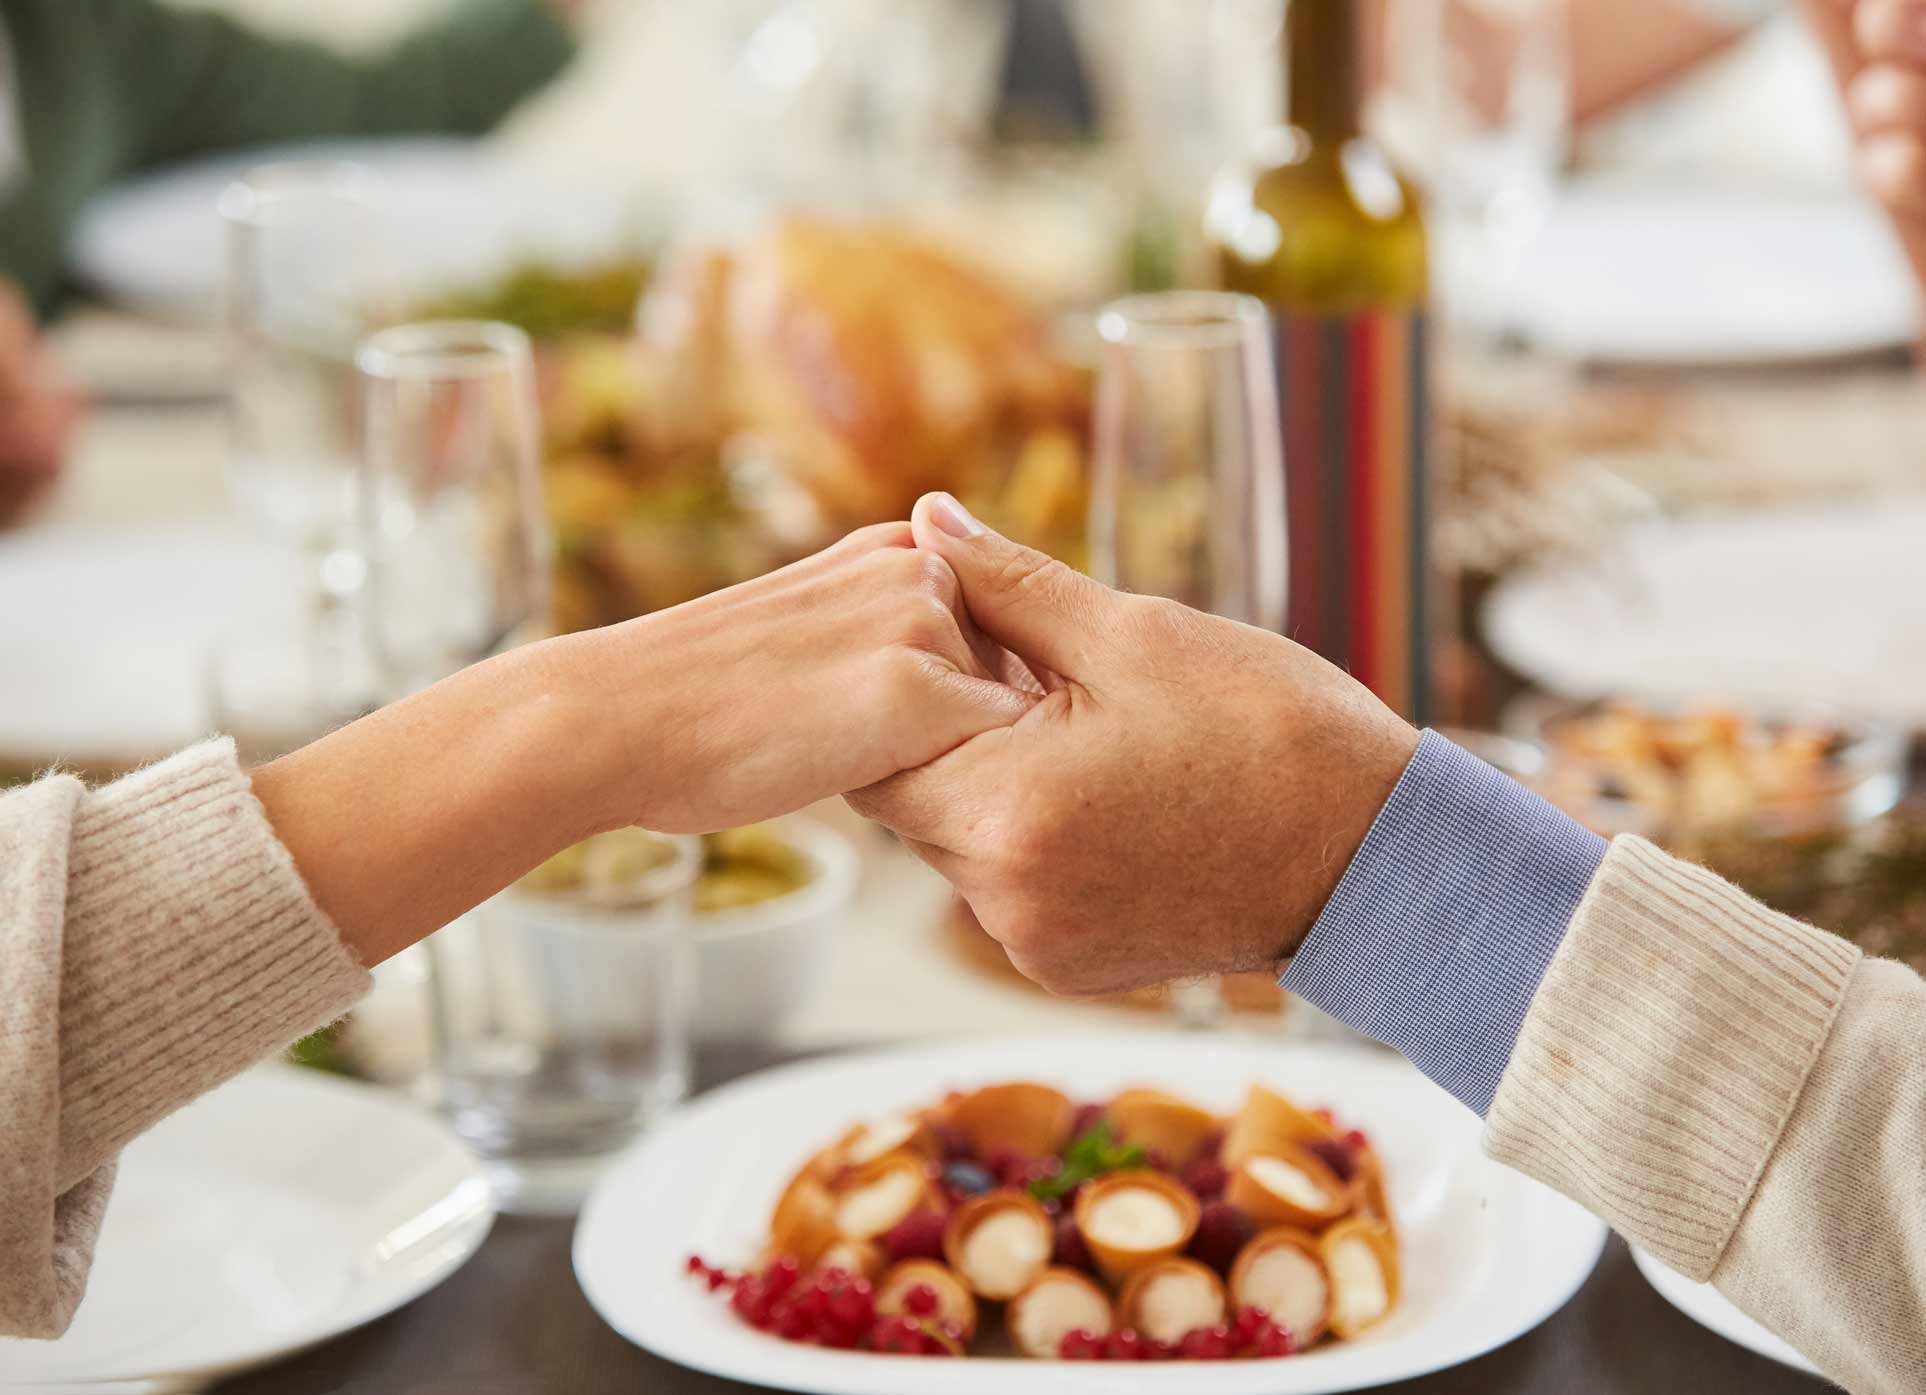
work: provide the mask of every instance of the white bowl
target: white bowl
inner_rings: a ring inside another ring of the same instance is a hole
[[[698,987],[694,1034],[698,1041],[767,1041],[814,991],[827,971],[833,935],[853,899],[860,872],[860,855],[852,840],[816,820],[792,816],[774,822],[776,833],[811,864],[811,879],[794,891],[750,905],[697,915]]]

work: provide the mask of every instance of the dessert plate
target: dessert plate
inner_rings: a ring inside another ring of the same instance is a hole
[[[0,1340],[0,1388],[103,1387],[145,1395],[203,1389],[216,1378],[302,1349],[384,1315],[440,1283],[474,1253],[490,1229],[495,1211],[477,1161],[437,1119],[377,1089],[274,1064],[250,1072],[168,1118],[125,1150],[84,1302],[67,1334],[52,1342]]]
[[[1818,1375],[1818,1369],[1794,1348],[1739,1309],[1711,1285],[1688,1280],[1641,1249],[1633,1247],[1633,1259],[1640,1272],[1662,1297],[1685,1315],[1729,1341],[1796,1370]]]
[[[1210,1395],[1295,1395],[1353,1390],[1420,1375],[1468,1360],[1527,1332],[1563,1305],[1591,1272],[1605,1239],[1604,1225],[1562,1197],[1482,1157],[1477,1119],[1398,1057],[1367,1047],[1279,1044],[1146,1033],[880,1049],[780,1067],[728,1085],[692,1103],[616,1164],[590,1197],[575,1231],[574,1268],[591,1303],[619,1333],[650,1351],[690,1367],[765,1386],[835,1395],[959,1395],[1182,1390]],[[1013,1079],[1046,1081],[1081,1097],[1104,1097],[1132,1084],[1163,1087],[1224,1113],[1235,1109],[1250,1081],[1267,1082],[1310,1105],[1325,1104],[1370,1135],[1382,1156],[1400,1234],[1404,1292],[1392,1316],[1358,1339],[1281,1360],[1117,1366],[986,1357],[946,1360],[834,1351],[788,1343],[749,1328],[683,1270],[690,1252],[729,1266],[749,1262],[762,1244],[774,1199],[805,1155],[861,1120],[920,1105],[943,1090]]]

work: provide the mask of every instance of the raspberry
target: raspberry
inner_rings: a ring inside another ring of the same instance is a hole
[[[912,1258],[941,1259],[944,1219],[933,1210],[918,1210],[906,1217],[881,1237],[882,1248],[892,1262]]]
[[[1228,1181],[1228,1172],[1212,1153],[1197,1157],[1186,1164],[1179,1174],[1183,1184],[1203,1201],[1209,1201],[1220,1198]]]
[[[1187,1250],[1190,1255],[1223,1275],[1227,1275],[1237,1256],[1256,1230],[1255,1222],[1240,1208],[1221,1199],[1205,1202],[1201,1210],[1197,1229]]]
[[[938,1310],[940,1300],[936,1290],[928,1284],[920,1283],[911,1287],[903,1296],[903,1308],[906,1313],[916,1317],[930,1317]]]
[[[1095,1264],[1073,1216],[1067,1212],[1058,1216],[1055,1225],[1053,1264],[1089,1273],[1095,1273]]]
[[[1356,1161],[1353,1151],[1342,1139],[1320,1139],[1310,1141],[1305,1144],[1306,1149],[1325,1163],[1340,1181],[1349,1182],[1356,1173]]]

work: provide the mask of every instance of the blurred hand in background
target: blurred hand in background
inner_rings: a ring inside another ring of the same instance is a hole
[[[1858,143],[1858,163],[1862,179],[1888,210],[1918,279],[1926,287],[1926,0],[1804,0],[1808,18],[1824,46],[1842,90]]]
[[[23,296],[12,283],[0,279],[0,525],[12,523],[41,496],[57,476],[81,410],[80,397],[65,380],[39,332]]]

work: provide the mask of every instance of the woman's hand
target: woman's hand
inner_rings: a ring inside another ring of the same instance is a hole
[[[955,573],[938,555],[915,548],[908,523],[861,529],[824,551],[766,576],[625,624],[575,637],[571,662],[600,688],[604,712],[625,731],[626,761],[609,819],[666,832],[705,832],[772,817],[927,762],[985,731],[1015,722],[1037,699],[991,677],[996,653],[975,631],[961,605]]]
[[[1322,908],[1416,747],[1417,734],[1348,676],[1285,638],[1151,598],[1124,595],[977,526],[948,496],[928,496],[916,506],[915,537],[953,567],[975,625],[1041,675],[1047,694],[1014,725],[989,730],[935,761],[850,796],[851,806],[898,832],[960,891],[1018,969],[1054,992],[1107,993],[1194,974],[1267,968],[1295,947]]]

